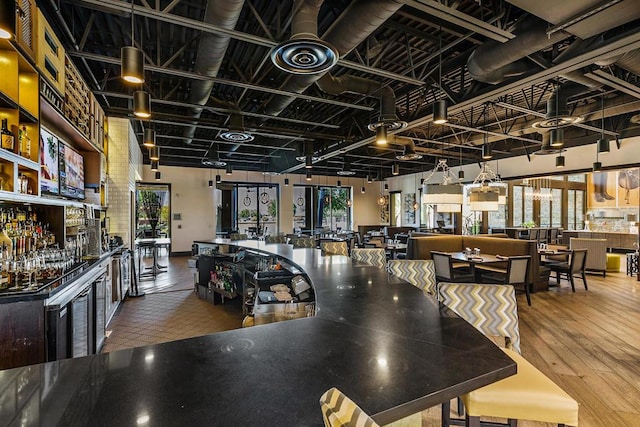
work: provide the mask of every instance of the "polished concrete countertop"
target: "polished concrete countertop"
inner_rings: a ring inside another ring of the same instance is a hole
[[[289,245],[244,241],[231,244],[285,258],[307,273],[316,292],[317,316],[213,334],[184,340],[32,366],[0,371],[0,403],[10,395],[14,400],[13,405],[0,405],[0,420],[28,419],[34,424],[61,425],[323,425],[318,399],[330,386],[339,388],[382,424],[399,419],[515,373],[516,364],[475,329],[414,287],[387,274],[384,270],[358,263],[344,256],[323,256],[318,249],[293,248]],[[205,243],[230,243],[224,239]]]

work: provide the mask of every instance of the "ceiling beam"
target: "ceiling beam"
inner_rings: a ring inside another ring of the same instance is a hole
[[[134,5],[134,13],[138,16],[142,16],[172,24],[186,27],[212,34],[222,34],[234,39],[253,44],[265,47],[270,49],[277,46],[277,42],[266,38],[246,33],[232,29],[223,28],[215,25],[154,9],[142,6]],[[423,85],[423,82],[417,79],[375,68],[342,59],[339,59],[338,64],[344,67],[361,71],[371,74],[418,86]],[[67,0],[68,3],[91,9],[96,9],[102,11],[108,10],[121,13],[127,13],[131,11],[131,4],[127,2],[115,0]]]

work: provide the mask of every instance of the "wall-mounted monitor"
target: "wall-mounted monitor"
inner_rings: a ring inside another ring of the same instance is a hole
[[[60,194],[70,198],[81,199],[85,199],[84,174],[84,160],[81,154],[61,141],[59,141],[60,177]]]
[[[40,133],[40,161],[40,184],[42,193],[59,194],[59,157],[58,138],[45,128],[41,126]]]

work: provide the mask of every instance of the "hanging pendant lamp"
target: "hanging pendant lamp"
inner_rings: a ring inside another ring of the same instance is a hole
[[[152,160],[156,161],[160,160],[160,147],[156,145],[152,148],[151,148],[149,152],[149,156],[150,160]]]
[[[0,39],[9,39],[13,38],[15,32],[16,22],[16,2],[12,0],[0,2]]]
[[[560,154],[557,158],[556,156],[556,168],[561,168],[565,167],[565,156],[561,155]]]
[[[433,123],[438,124],[444,124],[448,122],[447,111],[447,104],[446,100],[442,99],[437,101],[433,105]]]
[[[134,92],[133,96],[134,108],[133,112],[136,117],[143,118],[149,118],[151,115],[151,102],[150,95],[145,91],[140,90]]]
[[[144,131],[143,141],[143,145],[146,147],[151,148],[155,146],[156,144],[156,137],[154,129],[146,128]]]
[[[560,128],[556,128],[551,130],[550,133],[549,143],[550,147],[557,148],[562,148],[564,145],[564,130]]]
[[[121,78],[128,83],[135,84],[140,84],[144,83],[144,60],[142,51],[133,46],[126,46],[121,48]]]
[[[151,171],[157,172],[159,169],[159,161],[157,160],[152,160],[151,163]]]
[[[155,171],[155,177],[156,181],[162,180],[161,179],[161,172],[157,171],[156,173]]]
[[[492,159],[493,155],[492,154],[492,148],[490,144],[491,143],[484,143],[482,149],[482,159],[484,160],[488,160]]]

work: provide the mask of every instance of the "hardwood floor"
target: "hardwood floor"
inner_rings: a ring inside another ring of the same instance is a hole
[[[532,294],[532,307],[527,306],[524,295],[518,295],[522,355],[559,385],[580,403],[580,427],[640,426],[640,282],[622,273],[609,273],[606,278],[588,274],[588,292],[578,280],[574,294],[565,280],[559,288]],[[148,294],[141,298],[127,300],[109,326],[113,331],[105,347],[105,351],[178,339],[240,327],[242,316],[238,308],[231,305],[213,306],[196,298],[192,291],[193,270],[187,267],[187,257],[163,258],[162,263],[169,263],[168,273],[161,274],[155,280],[140,282],[140,287]],[[423,426],[440,426],[440,408],[432,408],[423,412]],[[520,421],[520,427],[546,426],[544,423]],[[140,333],[140,321],[145,327]]]

